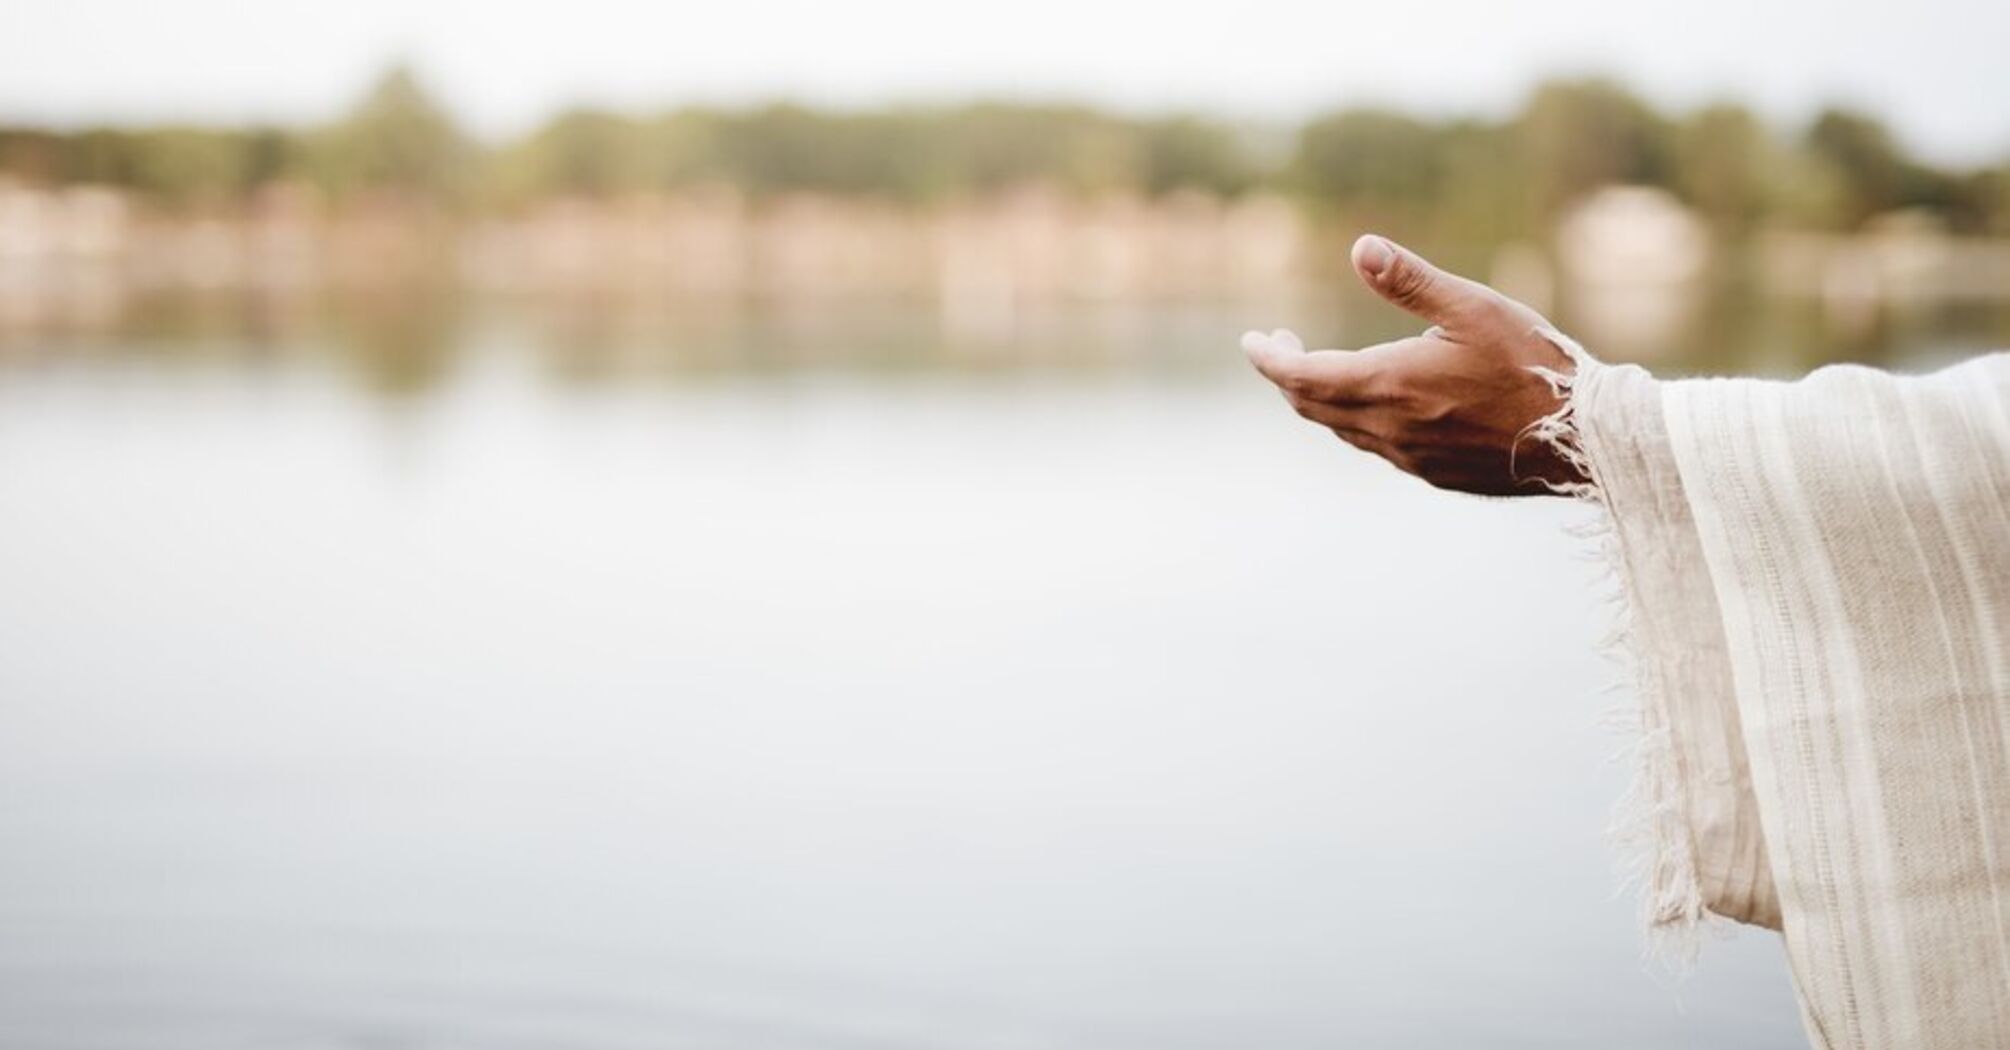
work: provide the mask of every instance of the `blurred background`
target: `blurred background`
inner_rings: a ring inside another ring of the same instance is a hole
[[[1302,425],[1246,370],[1237,334],[1290,325],[1315,345],[1360,346],[1421,327],[1355,289],[1345,250],[1371,228],[1539,306],[1599,354],[1673,373],[1795,374],[1835,360],[1923,370],[2010,342],[2010,8],[1928,0],[1896,13],[1818,5],[1245,5],[1199,17],[1160,7],[1033,2],[991,12],[901,2],[642,10],[591,0],[533,13],[471,5],[77,1],[16,10],[0,46],[0,1047],[1793,1047],[1803,1040],[1780,952],[1770,935],[1727,935],[1684,983],[1644,963],[1632,900],[1616,893],[1602,824],[1628,773],[1607,730],[1601,587],[1561,501],[1492,502],[1437,494]]]

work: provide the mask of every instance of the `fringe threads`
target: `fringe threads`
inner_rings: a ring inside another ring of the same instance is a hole
[[[1547,484],[1551,490],[1597,508],[1595,516],[1569,529],[1572,535],[1586,542],[1602,566],[1599,581],[1613,624],[1597,648],[1621,673],[1604,692],[1631,692],[1633,701],[1619,700],[1600,721],[1625,741],[1610,760],[1633,765],[1632,781],[1615,804],[1606,833],[1617,854],[1619,893],[1638,892],[1645,937],[1643,955],[1680,979],[1694,967],[1704,931],[1721,929],[1723,921],[1706,909],[1679,777],[1665,691],[1640,649],[1632,614],[1638,597],[1626,570],[1618,530],[1596,465],[1586,450],[1578,419],[1578,399],[1604,366],[1572,339],[1546,324],[1534,330],[1568,356],[1576,367],[1571,374],[1540,366],[1530,367],[1562,402],[1556,411],[1530,424],[1520,436],[1540,441],[1588,480]]]

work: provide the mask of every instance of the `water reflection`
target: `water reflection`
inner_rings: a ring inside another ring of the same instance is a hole
[[[1329,290],[1308,285],[1276,297],[1045,303],[1016,310],[993,331],[958,331],[934,300],[886,296],[804,301],[750,296],[680,299],[593,289],[505,297],[467,293],[437,282],[371,292],[288,294],[252,291],[137,295],[106,314],[46,314],[31,328],[0,329],[0,368],[10,372],[134,357],[169,367],[248,368],[280,358],[312,358],[353,376],[362,387],[392,397],[440,390],[474,345],[491,334],[534,352],[548,378],[563,385],[648,385],[721,375],[829,370],[958,373],[1225,374],[1241,367],[1234,338],[1251,325],[1290,324],[1326,345],[1358,346],[1414,333],[1414,324],[1339,279]],[[1842,316],[1821,300],[1761,295],[1741,269],[1706,275],[1675,312],[1621,293],[1597,300],[1566,289],[1550,314],[1608,360],[1638,360],[1663,373],[1796,375],[1823,364],[1847,361],[1922,369],[2010,343],[2010,301],[1905,300]],[[1623,316],[1629,305],[1658,320],[1645,329]]]
[[[9,336],[0,393],[0,800],[0,1043],[57,1046],[1135,1047],[1790,1044],[1798,1026],[1774,941],[1752,936],[1716,949],[1685,1001],[1640,966],[1630,904],[1611,897],[1599,827],[1621,774],[1600,765],[1598,608],[1563,524],[1576,507],[1443,498],[1306,430],[1242,371],[1233,335],[1274,316],[1357,343],[1407,332],[1408,324],[1352,298],[1058,304],[1016,311],[1006,331],[958,337],[932,304],[895,299],[673,303],[608,295],[474,296],[422,286],[370,295],[150,297],[62,333]],[[1795,366],[1838,354],[1922,364],[2003,322],[1980,306],[1904,312],[1842,344],[1819,310],[1711,297],[1674,367]]]
[[[182,313],[178,333],[13,356],[0,404],[0,856],[0,1044],[41,1046],[1124,1047],[1786,1044],[1798,1028],[1776,945],[1762,936],[1720,946],[1681,1004],[1640,961],[1631,903],[1613,898],[1599,829],[1620,781],[1597,723],[1599,616],[1561,504],[1444,499],[1307,431],[1242,371],[1212,372],[1223,315],[1053,320],[1057,369],[822,367],[876,358],[886,331],[927,346],[927,315],[700,315],[677,340],[615,322],[574,343],[554,315],[465,302],[339,322],[386,341],[362,350],[291,314],[258,341],[227,335],[252,312]],[[719,365],[752,343],[774,346],[766,372]]]

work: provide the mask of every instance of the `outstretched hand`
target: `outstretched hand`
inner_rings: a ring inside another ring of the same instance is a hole
[[[1441,271],[1419,256],[1372,234],[1356,241],[1351,258],[1359,277],[1383,298],[1433,325],[1422,335],[1355,351],[1307,350],[1290,331],[1245,334],[1242,345],[1257,369],[1278,386],[1301,415],[1328,428],[1341,438],[1438,487],[1490,495],[1547,495],[1553,486],[1583,480],[1575,468],[1546,443],[1529,435],[1533,424],[1562,407],[1556,390],[1534,368],[1570,375],[1576,363],[1543,333],[1549,325],[1536,311],[1481,284]]]

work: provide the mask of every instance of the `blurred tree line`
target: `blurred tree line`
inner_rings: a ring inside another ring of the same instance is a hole
[[[507,210],[557,195],[614,195],[724,182],[754,195],[815,190],[917,204],[1035,182],[1078,193],[1133,192],[1156,195],[1187,188],[1230,197],[1260,188],[1291,192],[1315,210],[1397,231],[1491,242],[1538,232],[1569,202],[1598,185],[1619,182],[1666,187],[1724,234],[1734,238],[1765,224],[1844,232],[1894,208],[1930,209],[1956,232],[2010,234],[2010,164],[1954,172],[1913,159],[1874,116],[1840,109],[1823,112],[1804,129],[1778,130],[1734,103],[1666,114],[1609,80],[1554,82],[1537,88],[1517,113],[1502,120],[1430,120],[1390,110],[1354,109],[1322,116],[1289,133],[1192,117],[1138,119],[1074,107],[987,104],[836,113],[785,104],[751,109],[686,108],[649,116],[585,109],[563,113],[517,141],[485,145],[466,134],[407,69],[392,70],[343,118],[316,128],[98,128],[70,131],[0,127],[0,174],[36,184],[91,183],[126,188],[170,208],[227,204],[279,180],[318,186],[335,202],[386,194],[469,211]]]

